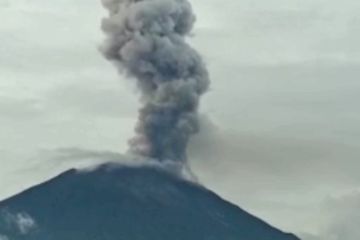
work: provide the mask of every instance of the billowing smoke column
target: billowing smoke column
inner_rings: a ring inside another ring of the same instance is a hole
[[[138,123],[136,130],[136,136],[130,142],[130,151],[160,161],[169,161],[186,162],[186,148],[190,137],[199,130],[199,124],[197,111],[200,97],[207,89],[209,84],[208,72],[201,58],[196,51],[187,44],[185,39],[192,29],[195,19],[190,3],[186,0],[101,0],[110,14],[102,21],[102,28],[107,36],[105,43],[102,47],[102,51],[106,58],[114,62],[119,69],[127,74],[129,78],[135,79],[140,90],[143,106],[140,111]]]

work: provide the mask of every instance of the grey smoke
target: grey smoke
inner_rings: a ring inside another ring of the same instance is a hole
[[[190,137],[199,131],[198,109],[200,97],[208,89],[209,83],[208,72],[199,54],[190,46],[186,42],[186,38],[191,31],[195,20],[191,5],[187,0],[102,0],[104,6],[109,11],[109,15],[103,19],[102,28],[107,37],[101,49],[105,57],[116,64],[118,69],[130,78],[135,80],[140,91],[143,105],[139,112],[139,119],[135,130],[137,135],[130,141],[130,151],[160,161],[174,161],[182,163],[186,161],[186,149]]]

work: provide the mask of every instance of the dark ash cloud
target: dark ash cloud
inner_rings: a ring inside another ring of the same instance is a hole
[[[181,162],[186,162],[186,150],[190,136],[198,132],[198,116],[197,111],[201,95],[207,90],[209,83],[208,73],[202,60],[198,53],[186,43],[186,38],[191,32],[195,19],[190,3],[186,0],[145,0],[141,1],[133,0],[124,1],[120,0],[103,0],[104,7],[109,11],[109,15],[103,19],[102,28],[107,37],[102,49],[104,56],[115,64],[118,69],[126,73],[130,78],[134,79],[141,92],[143,106],[140,111],[139,120],[136,129],[136,137],[130,141],[131,151],[161,161],[171,160]]]

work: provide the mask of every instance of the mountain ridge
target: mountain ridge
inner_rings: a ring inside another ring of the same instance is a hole
[[[163,170],[153,166],[133,167],[109,164],[104,164],[94,170],[80,171],[75,169],[71,169],[47,181],[0,202],[0,214],[14,215],[13,220],[28,217],[27,223],[33,223],[27,231],[22,231],[18,224],[7,221],[0,221],[0,235],[7,236],[11,240],[64,240],[165,240],[288,240],[300,240],[296,236],[276,229],[260,219],[253,216],[232,203],[224,200],[213,192],[196,183],[188,181]]]

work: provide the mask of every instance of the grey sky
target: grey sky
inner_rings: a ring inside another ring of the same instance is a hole
[[[357,240],[360,233],[350,229],[351,223],[360,220],[349,208],[358,206],[360,178],[358,173],[360,152],[360,112],[357,107],[359,96],[360,32],[359,1],[291,0],[260,1],[256,0],[215,0],[211,1],[193,0],[193,4],[199,18],[191,42],[203,56],[208,65],[212,80],[211,91],[203,98],[202,111],[205,116],[203,132],[192,141],[190,157],[194,171],[205,185],[241,206],[283,229],[296,232],[304,232],[333,240]],[[105,12],[98,1],[78,0],[59,0],[50,2],[46,0],[0,0],[0,164],[0,197],[3,198],[33,184],[41,181],[71,166],[82,164],[84,159],[61,161],[57,149],[89,149],[89,154],[97,155],[88,162],[101,157],[103,151],[124,152],[136,120],[138,104],[136,91],[130,82],[118,76],[114,67],[103,59],[96,49],[103,37],[99,27],[101,17]],[[338,235],[343,231],[347,232],[346,239]]]

